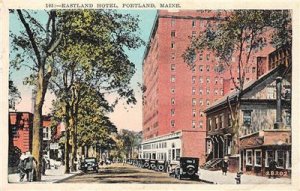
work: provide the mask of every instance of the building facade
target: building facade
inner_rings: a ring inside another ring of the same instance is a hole
[[[190,40],[198,35],[205,30],[207,26],[212,26],[217,25],[220,21],[212,17],[213,13],[198,11],[181,11],[173,12],[165,10],[159,10],[155,21],[144,57],[143,68],[143,81],[146,88],[143,97],[143,139],[141,155],[146,158],[169,160],[174,160],[173,155],[180,156],[198,157],[201,165],[206,161],[205,145],[206,127],[206,117],[203,111],[215,101],[223,96],[225,90],[230,91],[232,87],[231,77],[229,71],[221,71],[217,68],[219,60],[210,52],[205,50],[196,55],[194,61],[195,67],[191,68],[184,61],[182,56],[186,49],[190,44]],[[257,79],[257,64],[254,56],[251,61],[253,65],[247,74],[247,80]],[[174,144],[168,140],[170,136],[175,136],[174,140]],[[262,55],[271,50],[267,49],[262,52],[256,53]],[[237,59],[234,55],[232,63],[236,63]],[[175,145],[175,154],[172,153],[173,146]],[[159,145],[165,145],[166,148],[159,148]],[[236,70],[233,75],[237,75]],[[176,136],[179,132],[180,136]],[[154,143],[158,143],[156,147]]]
[[[258,79],[258,80],[248,83],[242,93],[242,97],[239,103],[240,105],[238,112],[239,119],[238,131],[234,133],[231,124],[231,114],[227,100],[231,100],[231,107],[236,107],[237,102],[235,100],[237,93],[235,91],[225,96],[216,102],[209,108],[205,111],[208,119],[207,153],[210,156],[209,161],[221,161],[225,156],[229,157],[229,170],[233,172],[237,172],[241,171],[263,176],[267,176],[269,172],[269,164],[271,160],[276,161],[278,169],[277,173],[283,176],[290,176],[291,170],[291,106],[290,93],[291,83],[289,75],[290,68],[280,65]]]

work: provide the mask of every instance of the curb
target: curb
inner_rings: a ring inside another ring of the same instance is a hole
[[[199,181],[204,182],[210,184],[217,184],[217,183],[210,181],[202,179],[199,179]]]
[[[82,172],[78,172],[80,173],[73,174],[67,177],[63,178],[59,180],[57,180],[51,183],[61,183],[61,182],[69,179],[74,177],[78,175],[82,175],[84,173]]]

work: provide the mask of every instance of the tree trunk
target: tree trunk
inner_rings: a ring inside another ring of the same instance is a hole
[[[70,119],[71,138],[72,142],[71,147],[71,169],[72,171],[76,171],[77,168],[75,162],[77,156],[76,155],[77,150],[76,147],[76,143],[77,145],[76,141],[75,126],[75,120],[73,114]]]
[[[66,174],[70,173],[70,157],[69,159],[70,147],[69,143],[70,137],[70,132],[69,128],[70,130],[69,115],[69,108],[67,104],[65,107],[65,118],[66,116],[65,121],[65,134],[66,138],[65,143],[65,160],[64,158],[65,162],[65,172]]]

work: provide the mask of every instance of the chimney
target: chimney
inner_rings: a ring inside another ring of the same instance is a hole
[[[276,105],[277,103],[276,112],[276,121],[274,125],[274,129],[281,129],[283,127],[282,116],[282,106],[281,97],[282,83],[282,79],[281,77],[277,77],[276,80]]]

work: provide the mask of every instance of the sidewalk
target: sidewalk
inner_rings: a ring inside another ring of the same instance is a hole
[[[222,171],[220,170],[216,171],[212,171],[201,169],[200,170],[200,180],[210,183],[215,184],[236,184],[236,179],[235,181],[236,173],[232,173],[228,172],[226,176],[222,175]],[[241,184],[291,184],[291,180],[292,179],[283,177],[274,179],[272,178],[270,179],[267,177],[258,176],[254,175],[250,175],[242,174],[241,177]]]
[[[65,168],[65,166],[61,166],[57,169],[47,169],[46,171],[46,175],[42,175],[42,180],[38,182],[27,182],[26,177],[25,175],[24,180],[22,183],[38,183],[42,182],[47,183],[57,183],[61,181],[72,177],[77,175],[81,173],[81,171],[73,172],[72,172],[69,174],[64,174]],[[9,174],[8,177],[8,182],[11,183],[20,183],[19,179],[19,174],[17,173],[13,174]]]

